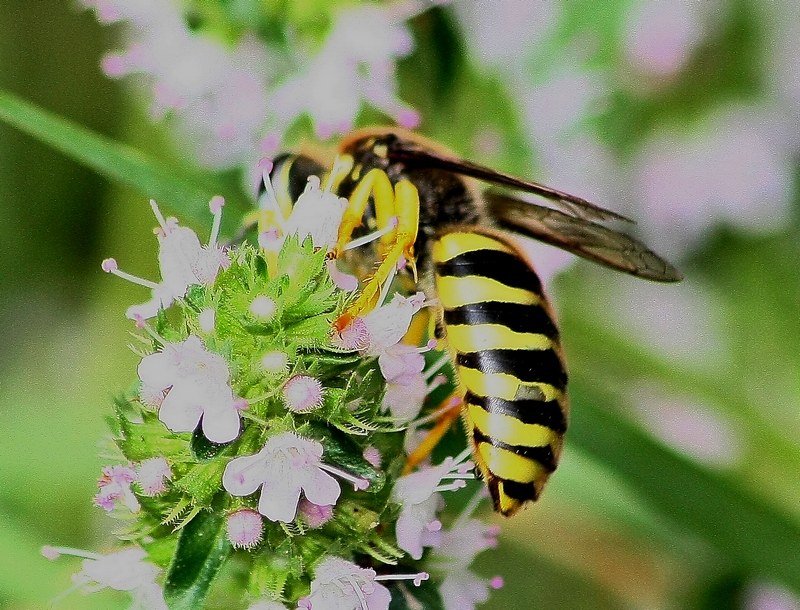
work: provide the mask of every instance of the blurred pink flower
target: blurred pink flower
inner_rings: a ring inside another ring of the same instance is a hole
[[[743,606],[744,610],[797,610],[800,606],[800,598],[788,590],[778,585],[762,584],[758,584],[751,587],[746,595],[745,602]]]
[[[556,24],[560,16],[560,4],[549,0],[529,2],[517,0],[471,0],[467,2],[453,2],[453,9],[467,38],[470,52],[478,63],[483,65],[505,67],[525,61],[530,55],[531,50],[536,47]]]
[[[127,49],[107,55],[102,66],[112,79],[139,74],[152,92],[154,117],[174,116],[179,133],[194,143],[199,161],[213,167],[250,166],[259,155],[274,153],[288,128],[303,114],[311,115],[318,135],[323,138],[350,131],[362,106],[371,106],[387,114],[403,126],[413,128],[420,122],[417,112],[398,98],[394,62],[409,53],[414,45],[405,20],[429,7],[427,3],[408,2],[385,6],[368,5],[352,7],[340,12],[320,51],[311,54],[298,47],[286,52],[268,48],[254,34],[246,34],[233,46],[188,28],[177,2],[146,0],[81,0],[104,23],[125,22]],[[289,74],[288,66],[301,66]]]
[[[681,69],[707,30],[707,18],[719,13],[723,8],[716,1],[697,2],[693,0],[673,0],[666,2],[659,0],[644,0],[633,5],[625,26],[624,42],[625,46],[624,51],[633,65],[643,72],[658,76],[670,76]]]
[[[781,115],[756,107],[734,107],[719,112],[694,128],[657,134],[644,147],[636,163],[636,181],[641,210],[637,215],[651,245],[667,256],[676,256],[697,245],[714,224],[725,222],[745,231],[762,232],[777,229],[789,219],[793,179],[794,148],[785,135],[790,129]]]
[[[404,20],[410,15],[370,4],[344,9],[339,15],[321,50],[313,57],[300,58],[300,64],[306,67],[271,92],[271,108],[274,118],[273,130],[281,134],[303,113],[309,114],[313,120],[318,136],[324,139],[350,131],[362,104],[370,105],[392,117],[403,126],[413,128],[418,124],[419,118],[415,111],[398,98],[394,69],[394,62],[412,51],[413,41]]]
[[[644,424],[653,434],[678,451],[710,466],[732,468],[742,460],[747,447],[745,440],[736,422],[716,409],[701,403],[696,397],[668,395],[654,388],[638,388],[631,392],[631,400]]]

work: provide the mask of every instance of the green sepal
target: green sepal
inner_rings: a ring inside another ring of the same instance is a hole
[[[191,284],[188,288],[184,298],[185,305],[195,313],[200,313],[206,305],[206,294],[207,290],[205,286],[198,284]]]
[[[182,458],[188,455],[188,443],[186,439],[169,431],[153,412],[141,409],[139,412],[142,419],[141,422],[132,421],[129,416],[135,413],[130,407],[135,407],[135,403],[129,403],[123,408],[119,403],[115,403],[116,423],[115,427],[118,432],[115,442],[127,459],[133,461],[142,461],[151,457]]]
[[[174,488],[178,489],[191,497],[196,505],[209,506],[222,485],[222,477],[227,461],[219,459],[212,461],[195,465],[182,477],[174,482]]]
[[[305,564],[301,556],[292,552],[290,545],[284,543],[279,548],[266,552],[261,552],[254,557],[250,571],[248,588],[255,596],[268,596],[274,598],[286,597],[289,588],[295,589],[299,578],[302,576]]]
[[[174,556],[167,573],[164,589],[165,598],[170,610],[193,610],[202,607],[214,579],[230,554],[232,549],[225,532],[225,518],[223,508],[226,494],[218,494],[212,510],[199,512],[180,532]]]

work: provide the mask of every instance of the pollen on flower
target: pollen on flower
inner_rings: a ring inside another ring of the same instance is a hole
[[[226,519],[226,533],[229,540],[234,548],[252,549],[261,542],[263,535],[263,518],[259,513],[253,510],[244,508],[236,511],[230,514]]]
[[[163,493],[167,490],[167,486],[166,481],[172,479],[172,471],[166,459],[162,457],[155,457],[143,461],[136,467],[136,481],[145,496],[156,496]]]
[[[285,352],[279,351],[271,351],[266,353],[261,357],[260,362],[262,368],[265,372],[273,374],[281,374],[287,372],[289,363],[288,356]]]
[[[307,412],[318,408],[322,405],[323,393],[322,383],[316,378],[306,375],[296,375],[288,380],[283,388],[283,394],[284,402],[289,410],[300,413]]]
[[[338,332],[334,330],[332,338],[334,343],[343,349],[355,351],[360,351],[366,348],[369,342],[369,331],[367,325],[362,317],[356,317],[353,321]]]
[[[274,300],[264,295],[259,295],[253,299],[249,307],[250,312],[257,320],[264,322],[270,321],[274,317],[277,307],[277,306]]]

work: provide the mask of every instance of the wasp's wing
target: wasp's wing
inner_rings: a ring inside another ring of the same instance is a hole
[[[402,162],[409,167],[420,167],[444,170],[541,196],[552,201],[577,218],[596,221],[622,220],[628,222],[634,222],[630,219],[613,211],[608,210],[574,195],[531,181],[526,180],[468,161],[425,149],[407,140],[400,140],[391,147],[388,153],[390,159]]]
[[[655,281],[672,282],[683,278],[679,271],[640,242],[629,236],[593,222],[565,214],[557,210],[537,205],[498,193],[488,192],[485,196],[489,212],[502,227],[564,249],[582,257],[630,274]]]

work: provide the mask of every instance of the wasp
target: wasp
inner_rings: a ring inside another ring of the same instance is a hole
[[[510,517],[524,504],[537,499],[559,460],[568,421],[567,373],[555,316],[532,263],[517,244],[519,236],[539,240],[609,267],[650,280],[669,282],[681,280],[681,273],[639,241],[602,223],[631,220],[570,194],[459,158],[438,144],[413,133],[394,128],[373,128],[350,133],[339,146],[338,168],[329,180],[338,195],[349,200],[332,257],[339,255],[350,238],[386,225],[395,217],[397,226],[382,237],[377,247],[380,262],[357,299],[333,325],[340,331],[376,300],[382,285],[391,279],[398,264],[408,263],[416,282],[418,269],[425,291],[440,304],[435,334],[447,342],[457,379],[456,397],[459,405],[450,421],[438,426],[440,434],[430,434],[428,445],[442,435],[460,410],[478,470],[487,483],[496,511]],[[325,166],[309,155],[285,154],[275,158],[270,178],[281,207],[289,208],[306,187],[309,176],[325,174]],[[539,195],[554,207],[541,206],[515,196],[514,191]],[[495,187],[481,191],[479,181]]]

